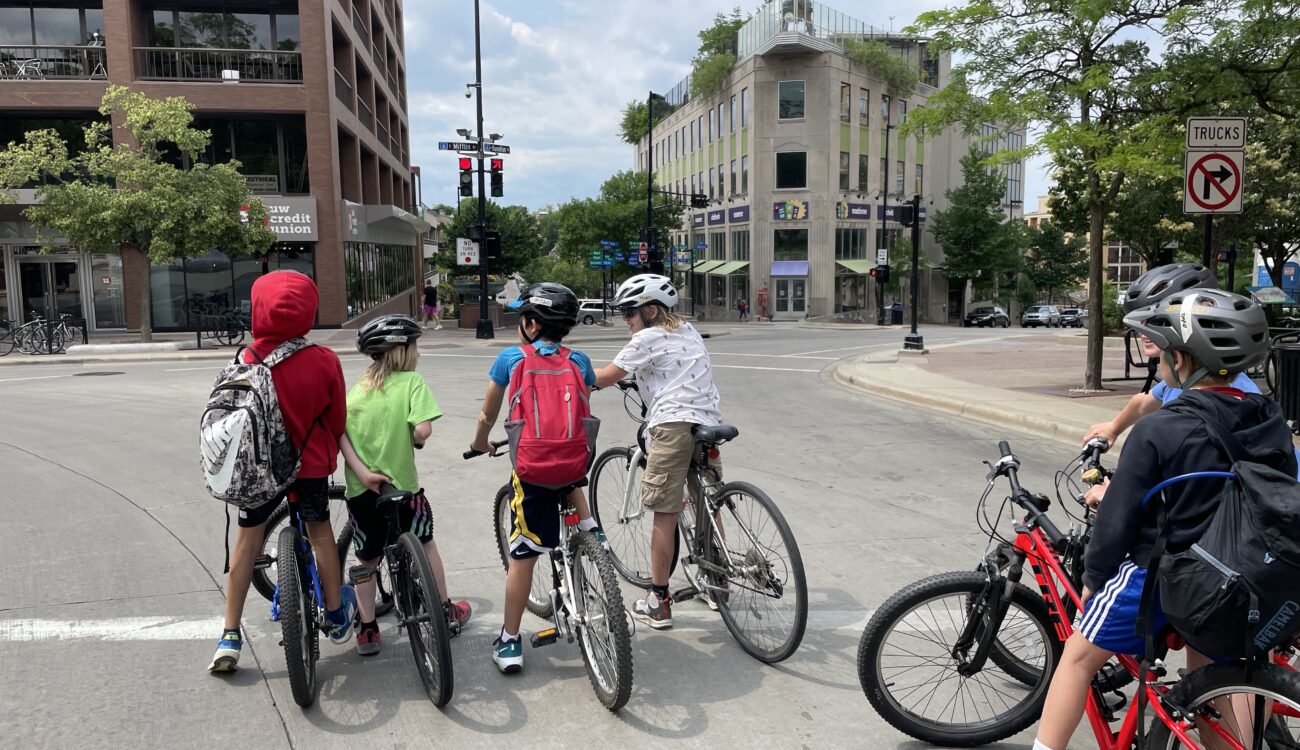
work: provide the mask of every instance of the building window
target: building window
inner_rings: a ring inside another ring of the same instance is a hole
[[[740,300],[749,300],[749,278],[747,273],[741,272],[734,272],[729,276],[731,287],[732,296],[731,298],[732,302],[731,306],[733,309],[738,306]]]
[[[732,248],[732,260],[741,261],[746,261],[750,259],[750,242],[749,229],[733,231],[731,236]]]
[[[840,260],[871,259],[875,257],[868,243],[868,230],[864,228],[850,228],[840,227],[835,229],[835,259]]]
[[[103,32],[103,12],[101,8],[40,7],[49,3],[38,3],[20,2],[0,9],[0,44],[13,45],[83,46],[89,44],[95,32]],[[5,56],[21,55],[24,51],[6,51]]]
[[[778,261],[808,261],[808,243],[809,229],[775,229],[773,240],[773,260]]]
[[[715,168],[711,167],[710,166],[708,176],[708,193],[710,198],[715,197],[713,192],[715,181]]]
[[[707,115],[708,119],[707,126],[708,142],[712,144],[714,131],[713,110],[710,108]]]
[[[728,194],[726,190],[726,172],[723,164],[719,164],[717,168],[718,172],[718,198],[726,198]]]
[[[905,162],[899,159],[896,164],[894,184],[895,194],[900,196],[903,195],[905,188]]]
[[[701,148],[702,148],[705,143],[704,136],[704,116],[700,115],[697,120],[697,142]]]
[[[904,124],[906,123],[908,107],[906,100],[900,100],[898,104],[900,120],[900,125]]]
[[[408,246],[368,243],[344,242],[348,318],[352,318],[390,299],[410,287],[414,273],[412,248]]]
[[[839,165],[839,189],[847,192],[850,188],[850,176],[851,154],[848,152],[840,152]]]
[[[864,192],[869,189],[868,174],[869,162],[869,158],[867,154],[863,153],[859,155],[858,166],[858,190]]]
[[[293,51],[301,48],[299,17],[295,14],[279,14],[248,12],[154,10],[153,17],[152,41],[155,46],[168,47],[210,48]]]
[[[807,187],[807,180],[806,167],[807,157],[806,152],[785,152],[776,154],[776,178],[775,189],[802,189]]]
[[[738,192],[737,160],[733,159],[730,163],[730,194],[735,196]]]
[[[708,275],[711,296],[710,299],[710,304],[718,307],[727,307],[726,292],[726,276],[712,275]]]
[[[749,157],[746,155],[741,157],[741,187],[740,191],[742,195],[748,195]]]
[[[859,125],[864,126],[869,125],[869,100],[870,96],[869,89],[860,89],[859,106]]]
[[[891,101],[890,97],[886,95],[882,95],[881,100],[881,107],[880,111],[881,115],[881,125],[882,129],[887,129],[892,124],[890,120],[891,116]]]
[[[915,167],[915,179],[914,192],[919,195],[924,195],[923,184],[923,165],[917,164]]]
[[[851,122],[851,86],[847,83],[841,83],[840,88],[840,118],[842,122]]]
[[[717,107],[717,133],[720,142],[724,133],[724,111],[725,107],[723,103],[720,102]]]
[[[732,132],[736,131],[737,98],[734,94],[730,98],[729,125],[729,131]]]
[[[749,99],[748,88],[742,88],[740,105],[741,109],[741,124],[742,128],[748,126],[749,120]]]
[[[152,318],[155,328],[193,330],[201,321],[199,316],[235,311],[247,313],[251,310],[250,296],[251,286],[262,271],[262,260],[256,255],[230,256],[217,247],[201,257],[179,258],[167,265],[151,265]],[[275,243],[267,254],[267,264],[271,270],[298,270],[314,278],[314,243]],[[403,247],[410,270],[403,280],[406,288],[410,287],[414,268],[411,263],[412,247]],[[101,315],[97,301],[97,316]]]
[[[805,117],[805,81],[780,81],[778,85],[779,119],[799,119]]]
[[[868,301],[867,292],[867,283],[868,277],[864,274],[840,274],[835,277],[836,287],[836,313],[848,313],[866,309]]]
[[[714,260],[726,260],[726,231],[714,232],[709,234],[709,259]]]
[[[690,192],[692,195],[696,193],[696,177],[692,174],[690,177]]]
[[[901,236],[903,230],[898,228],[892,228],[887,230],[883,228],[876,228],[876,247],[881,249],[896,247],[897,242]]]
[[[886,193],[887,187],[888,162],[883,156],[880,160],[879,185],[879,189],[882,195]]]

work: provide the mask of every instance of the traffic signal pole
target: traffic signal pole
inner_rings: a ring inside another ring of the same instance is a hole
[[[478,192],[477,221],[478,234],[480,238],[480,317],[476,329],[476,339],[494,339],[494,329],[489,317],[486,226],[486,200],[484,166],[484,125],[482,95],[482,76],[480,14],[479,0],[474,0],[475,44],[476,79],[475,86],[477,94]]]
[[[911,203],[912,256],[911,260],[910,289],[910,303],[911,329],[904,342],[904,350],[922,353],[926,352],[923,339],[918,330],[919,254],[919,247],[921,238],[920,227],[921,195],[916,193]]]

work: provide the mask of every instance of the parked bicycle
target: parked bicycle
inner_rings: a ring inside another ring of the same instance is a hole
[[[679,557],[689,586],[672,594],[674,603],[699,596],[719,612],[727,628],[746,652],[767,664],[781,661],[794,654],[801,642],[807,623],[807,589],[802,561],[793,533],[777,506],[760,488],[745,482],[720,483],[718,469],[710,462],[718,457],[717,447],[738,437],[735,426],[698,427],[694,432],[696,446],[691,468],[699,489],[687,501],[678,519],[671,573],[676,569]],[[635,380],[619,381],[629,415],[640,423],[635,448],[621,446],[608,449],[597,458],[591,470],[591,510],[607,535],[614,566],[626,581],[647,590],[651,585],[649,554],[653,515],[641,503],[640,478],[646,459],[645,406]]]
[[[873,708],[894,727],[915,738],[942,746],[975,746],[998,741],[1025,729],[1037,721],[1065,640],[1074,632],[1070,614],[1082,608],[1078,586],[1066,563],[1086,547],[1086,529],[1063,534],[1047,516],[1050,500],[1022,489],[1018,477],[1019,462],[1005,441],[999,443],[1001,458],[989,467],[988,486],[978,504],[981,527],[999,545],[978,571],[943,573],[910,585],[887,600],[868,622],[859,645],[858,668],[862,687]],[[1132,656],[1116,657],[1131,682],[1136,680],[1144,701],[1131,701],[1117,734],[1110,729],[1124,703],[1110,704],[1099,681],[1112,678],[1100,672],[1087,699],[1086,710],[1099,747],[1108,750],[1130,749],[1138,736],[1139,703],[1144,702],[1152,716],[1146,747],[1195,749],[1209,746],[1295,748],[1286,719],[1300,717],[1300,674],[1277,664],[1226,662],[1200,668],[1180,681],[1171,681],[1163,660],[1169,650],[1183,646],[1180,637],[1168,631],[1158,639],[1156,657],[1145,674]],[[1006,477],[1011,491],[1004,503],[1024,510],[1013,542],[1002,538],[987,513],[987,501],[998,479]],[[1037,591],[1020,583],[1026,561],[1035,579]],[[1255,720],[1241,721],[1252,710],[1234,710],[1242,705],[1254,708]],[[1260,721],[1265,705],[1271,705],[1271,720]]]
[[[592,533],[577,531],[578,517],[576,509],[566,500],[561,506],[560,542],[548,555],[549,565],[535,565],[533,587],[525,607],[536,616],[551,620],[552,626],[533,635],[530,640],[533,649],[548,645],[560,639],[578,643],[589,680],[600,702],[609,710],[616,711],[625,705],[630,696],[633,677],[631,630],[616,572],[610,555]],[[509,537],[513,526],[509,505],[514,495],[513,484],[507,483],[496,494],[493,509],[493,521],[498,550],[504,565],[509,568]],[[484,454],[471,450],[463,453],[466,460]],[[506,440],[492,443],[495,449],[505,445]]]

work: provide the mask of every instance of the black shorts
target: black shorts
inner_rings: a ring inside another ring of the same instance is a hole
[[[422,544],[429,542],[433,536],[431,509],[423,489],[419,489],[410,502],[398,508],[398,525],[393,527],[391,511],[377,509],[376,502],[378,494],[372,491],[367,491],[356,497],[347,500],[350,521],[353,531],[353,544],[358,560],[371,561],[381,558],[385,547],[396,542],[399,536],[406,531],[413,533]]]
[[[558,545],[560,540],[561,510],[569,493],[578,485],[559,489],[542,487],[522,482],[516,475],[512,474],[513,495],[509,502],[511,513],[512,526],[509,538],[509,556],[514,559],[528,559],[545,554]]]
[[[303,521],[309,523],[330,521],[330,517],[328,492],[330,481],[329,476],[320,478],[299,478],[292,483],[286,492],[290,502],[296,505],[299,514]],[[258,527],[265,523],[280,504],[279,500],[266,503],[254,509],[240,509],[238,513],[238,526],[246,528]]]

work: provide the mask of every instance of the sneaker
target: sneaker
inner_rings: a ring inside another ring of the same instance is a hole
[[[472,612],[470,604],[466,601],[463,600],[454,602],[449,601],[444,604],[452,636],[457,635],[466,627],[470,620]]]
[[[434,330],[441,330],[443,329],[443,325],[441,324],[437,324],[439,325],[436,325]]]
[[[601,527],[598,525],[592,529],[591,532],[598,542],[606,551],[610,551],[610,547],[606,537],[605,533]]]
[[[522,670],[523,660],[522,637],[507,641],[503,641],[499,636],[493,643],[494,652],[493,659],[497,667],[502,673],[509,674],[517,673]]]
[[[238,630],[225,631],[219,642],[214,656],[207,669],[212,673],[224,673],[236,671],[243,641]]]
[[[336,644],[344,644],[351,638],[356,618],[357,607],[354,588],[348,584],[341,587],[341,606],[336,610],[326,613],[326,620],[329,626],[328,635],[331,641]]]
[[[356,638],[357,642],[357,651],[360,656],[371,656],[379,653],[380,649],[380,632],[376,622],[362,623],[358,629]]]
[[[654,630],[665,630],[673,627],[670,604],[669,600],[661,600],[652,593],[645,599],[636,600],[633,609],[633,615],[636,619],[646,623]]]

